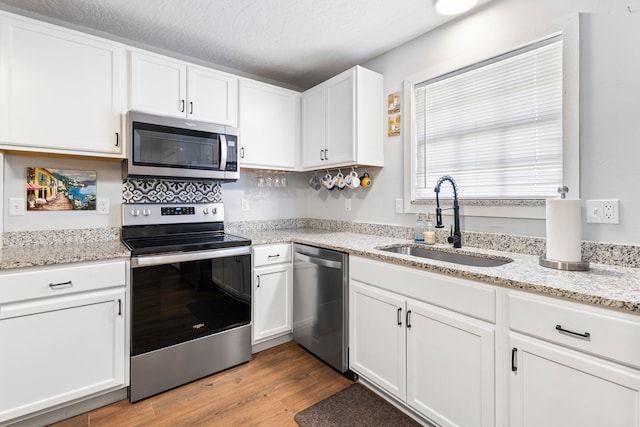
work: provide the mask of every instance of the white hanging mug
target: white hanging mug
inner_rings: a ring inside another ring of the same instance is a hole
[[[352,170],[345,178],[345,182],[347,187],[351,189],[355,189],[359,187],[360,185],[360,180],[356,171]]]

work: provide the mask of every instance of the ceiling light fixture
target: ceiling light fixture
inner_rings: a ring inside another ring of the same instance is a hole
[[[471,9],[477,4],[477,0],[434,0],[434,4],[435,10],[439,13],[443,15],[455,15],[460,14],[466,12]]]

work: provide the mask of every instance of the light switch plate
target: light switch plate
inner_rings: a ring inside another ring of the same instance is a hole
[[[249,199],[243,198],[241,200],[241,210],[242,212],[246,212],[250,210],[250,206]]]
[[[97,214],[105,214],[103,215],[109,214],[110,210],[110,199],[108,198],[97,198],[96,200],[97,204],[96,208],[97,212]]]
[[[25,203],[25,199],[23,198],[10,198],[9,203],[9,216],[21,216],[25,215],[25,210],[26,208]]]

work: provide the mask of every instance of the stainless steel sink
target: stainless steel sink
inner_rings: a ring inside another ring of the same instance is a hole
[[[383,251],[413,256],[447,262],[469,266],[484,267],[496,267],[514,261],[508,258],[496,257],[488,257],[463,253],[449,252],[427,247],[410,245],[394,245],[394,246],[378,248]]]

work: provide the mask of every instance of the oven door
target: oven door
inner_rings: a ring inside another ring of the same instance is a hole
[[[131,354],[135,356],[248,325],[251,321],[251,258],[249,245],[231,248],[160,255],[144,255],[132,257],[131,268],[132,327],[131,336],[132,347]]]

